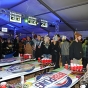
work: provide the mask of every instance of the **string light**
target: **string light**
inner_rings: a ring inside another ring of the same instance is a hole
[[[26,22],[24,23],[28,23],[28,19],[23,20]]]

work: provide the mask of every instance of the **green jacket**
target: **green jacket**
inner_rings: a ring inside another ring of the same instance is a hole
[[[88,45],[86,44],[88,41],[86,40],[82,45],[83,53],[83,57],[88,57],[88,52],[87,54],[88,50]]]

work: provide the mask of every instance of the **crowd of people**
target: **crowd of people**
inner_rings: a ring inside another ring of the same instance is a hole
[[[49,36],[47,36],[43,37],[39,35],[34,35],[33,38],[32,38],[28,36],[25,38],[21,39],[20,40],[18,36],[13,40],[9,39],[11,38],[6,39],[2,39],[2,37],[0,37],[0,59],[4,57],[2,56],[8,54],[15,52],[13,56],[16,57],[20,54],[18,53],[25,54],[32,54],[32,58],[36,58],[36,61],[39,57],[41,58],[45,57],[47,58],[51,58],[53,63],[55,64],[55,68],[59,68],[60,67],[59,62],[61,57],[62,66],[63,66],[67,63],[69,66],[71,62],[78,64],[83,64],[83,66],[85,69],[88,62],[88,38],[86,38],[83,42],[82,39],[82,35],[76,32],[74,35],[74,41],[72,37],[68,40],[66,36],[59,37],[61,36],[58,34],[54,35],[52,39],[51,40]]]

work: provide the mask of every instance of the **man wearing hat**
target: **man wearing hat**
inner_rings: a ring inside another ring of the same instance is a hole
[[[69,43],[66,39],[66,36],[62,36],[61,49],[62,61],[62,66],[63,66],[67,63],[69,65],[70,65],[69,54],[69,48],[70,44]]]
[[[70,50],[69,48],[70,52],[69,53],[70,59],[74,62],[72,63],[78,64],[82,64],[82,52],[83,54],[82,49],[82,42],[81,44],[82,35],[76,32],[75,35],[75,39],[70,46]]]

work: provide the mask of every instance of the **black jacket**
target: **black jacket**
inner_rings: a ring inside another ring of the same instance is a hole
[[[56,42],[55,46],[54,43],[51,43],[51,52],[52,54],[57,53],[59,55],[61,52],[60,45],[59,47],[59,42]]]
[[[51,42],[48,47],[48,48],[45,47],[45,43],[43,42],[42,41],[41,47],[41,51],[42,55],[45,54],[51,54]]]
[[[82,43],[80,42],[73,41],[71,45],[70,46],[70,50],[69,48],[70,52],[69,50],[69,56],[71,60],[74,58],[78,60],[82,58],[83,52],[82,47]]]

